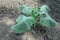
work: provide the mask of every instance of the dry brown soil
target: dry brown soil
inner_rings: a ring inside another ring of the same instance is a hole
[[[34,0],[34,1],[33,0],[0,0],[0,40],[44,40],[44,35],[41,34],[41,33],[37,32],[36,33],[34,31],[30,31],[23,34],[22,35],[17,35],[11,31],[11,29],[10,29],[12,25],[14,25],[15,23],[16,18],[18,17],[18,15],[20,15],[19,5],[20,6],[24,4],[25,5],[32,7],[39,4]],[[58,38],[59,37],[60,38],[59,35],[60,35],[60,23],[57,24],[56,29],[54,29],[55,27],[54,28],[52,28],[53,31],[52,31],[53,33],[48,33],[48,34],[45,34],[49,36],[49,38],[47,38],[46,40],[55,40],[55,38]],[[52,36],[51,36],[52,34],[54,35],[52,39]],[[58,31],[56,31],[56,32],[55,31],[57,29]],[[58,36],[56,34],[58,34]],[[51,39],[48,39],[51,38]],[[54,17],[53,17],[54,18]],[[51,29],[50,29],[51,30]],[[54,33],[55,32],[55,33]],[[43,33],[44,34],[44,33]],[[54,33],[54,34],[53,34]],[[57,40],[58,40],[58,39]]]

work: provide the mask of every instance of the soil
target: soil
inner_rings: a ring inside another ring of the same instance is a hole
[[[59,17],[60,13],[60,10],[59,12],[60,8],[60,0],[55,0],[51,1],[53,0],[43,1],[45,0],[41,1],[38,0],[38,2],[35,0],[27,0],[29,1],[25,0],[0,0],[0,40],[60,40],[60,15]],[[23,4],[28,6],[31,7],[38,5],[40,4],[38,3],[43,4],[46,2],[51,9],[51,12],[49,14],[51,17],[57,21],[57,23],[56,27],[49,28],[49,29],[45,27],[46,28],[39,27],[39,26],[30,30],[30,31],[23,34],[17,34],[12,32],[10,28],[12,27],[10,26],[13,26],[16,22],[15,21],[18,16],[19,14],[20,16],[20,13],[19,6],[23,5]],[[39,30],[38,31],[38,29],[39,29]]]

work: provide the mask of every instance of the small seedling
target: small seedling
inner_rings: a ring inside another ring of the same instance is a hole
[[[37,6],[33,8],[30,8],[24,5],[22,5],[21,7],[20,5],[20,10],[21,10],[23,14],[20,14],[16,20],[16,23],[18,24],[13,25],[11,28],[12,31],[16,33],[23,33],[28,31],[32,28],[30,27],[37,27],[35,26],[37,22],[39,24],[40,24],[46,27],[52,27],[56,25],[56,21],[51,18],[48,14],[49,8],[47,5],[44,5],[40,7]],[[34,25],[34,26],[31,25],[35,24]],[[25,16],[28,15],[30,16]]]

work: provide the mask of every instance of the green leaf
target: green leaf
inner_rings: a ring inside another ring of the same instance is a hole
[[[33,12],[36,13],[39,11],[39,7],[38,6],[34,6],[36,7],[32,8]]]
[[[58,23],[50,17],[46,12],[40,12],[40,17],[41,15],[40,20],[40,24],[47,27],[53,27]]]
[[[40,7],[40,12],[47,12],[51,9],[47,6],[49,5],[44,5]]]
[[[32,26],[32,23],[33,25],[35,21],[33,17],[27,17],[23,15],[18,16],[22,19],[17,19],[17,22],[19,22],[15,25],[11,27],[11,30],[16,33],[23,33],[30,30]]]
[[[23,20],[25,20],[23,19],[27,17],[23,15],[19,15],[16,20],[17,23]]]
[[[39,10],[39,7],[37,6],[33,8],[32,9],[32,16],[36,19],[38,16],[38,14],[37,14]]]
[[[21,10],[23,14],[27,15],[31,15],[36,18],[37,17],[37,13],[39,9],[39,7],[37,6],[33,8],[30,7],[30,8],[24,5],[22,5],[21,7],[20,5],[20,10]],[[36,14],[36,15],[35,16],[35,14]]]
[[[48,14],[49,9],[51,9],[46,5],[42,5],[44,6],[41,6],[39,14],[40,14],[40,24],[47,27],[52,27],[56,25],[58,23],[56,21],[51,18]]]
[[[21,8],[20,9],[22,12],[23,13],[26,15],[31,15],[32,10],[33,9],[26,6],[27,5],[23,5],[19,7]]]

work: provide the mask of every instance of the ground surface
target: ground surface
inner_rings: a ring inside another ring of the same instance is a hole
[[[27,32],[21,35],[17,35],[11,31],[11,29],[10,29],[12,25],[14,25],[15,24],[15,21],[19,14],[20,14],[20,10],[18,9],[20,5],[24,4],[28,6],[32,6],[33,7],[34,5],[38,5],[38,3],[36,1],[33,1],[33,0],[27,0],[25,1],[25,0],[0,0],[0,40],[44,40],[43,38],[44,38],[44,35],[42,35],[42,34],[45,34],[43,33],[41,34],[41,33],[37,32],[36,33],[34,31],[29,31],[29,32]],[[56,25],[56,29],[55,29],[55,27],[50,29],[50,30],[54,30],[51,33],[50,32],[47,32],[48,34],[45,35],[48,35],[48,38],[46,37],[47,39],[46,40],[50,40],[50,39],[48,39],[49,38],[51,37],[51,40],[55,40],[56,37],[56,40],[59,40],[59,38],[60,38],[59,35],[60,35],[60,23],[58,22],[58,24]],[[53,14],[50,14],[52,18],[53,17],[55,20],[59,21],[60,19],[58,17],[60,17],[60,16],[58,16],[59,15],[59,13],[57,13],[54,11],[55,12],[55,15],[57,14],[57,19],[56,16],[53,16]],[[55,6],[54,8],[56,8]],[[51,36],[52,34],[53,36]],[[56,29],[58,29],[56,30]],[[57,31],[57,30],[59,30]],[[52,38],[52,37],[54,37]],[[51,2],[51,1],[50,1]],[[48,2],[47,3],[48,3]],[[60,4],[59,5],[60,5]],[[52,9],[53,9],[53,8]],[[58,10],[58,9],[57,10]],[[58,19],[58,20],[57,20]],[[54,34],[54,35],[53,35]],[[56,34],[57,34],[57,35]],[[59,38],[58,38],[59,37]]]

